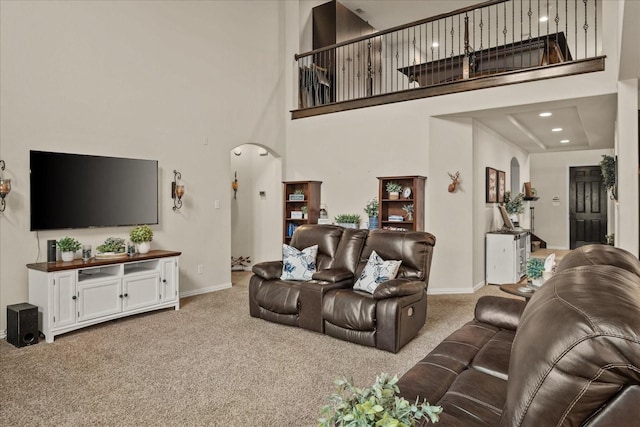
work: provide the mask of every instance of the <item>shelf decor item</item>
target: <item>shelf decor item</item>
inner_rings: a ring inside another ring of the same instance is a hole
[[[352,382],[344,378],[339,379],[334,382],[339,389],[328,398],[330,403],[322,407],[318,425],[322,427],[329,427],[346,425],[363,426],[383,425],[388,426],[422,426],[429,422],[437,423],[442,412],[442,407],[429,404],[425,399],[422,403],[416,402],[412,403],[401,397],[397,396],[399,392],[397,375],[392,377],[388,374],[380,373],[372,387],[355,387]]]
[[[414,205],[412,204],[408,204],[410,205],[404,205],[402,209],[407,213],[407,221],[412,221],[413,219]]]
[[[294,193],[289,195],[289,200],[292,201],[304,201],[305,199],[304,191],[302,190],[295,190]]]
[[[545,270],[545,260],[541,258],[531,257],[527,262],[526,272],[528,280],[531,286],[535,288],[539,288],[543,282],[543,274]]]
[[[340,214],[335,217],[336,224],[345,228],[357,228],[360,221],[360,216],[357,214]]]
[[[386,190],[388,193],[388,198],[391,200],[398,200],[399,198],[400,193],[402,190],[402,185],[396,182],[391,181],[386,183]]]
[[[367,215],[369,219],[368,228],[371,230],[377,229],[379,225],[379,219],[378,221],[379,211],[379,202],[376,196],[375,198],[370,199],[364,209],[364,211]]]
[[[61,252],[62,261],[68,262],[73,260],[75,252],[81,249],[82,245],[74,238],[69,237],[65,237],[57,241],[57,245]]]
[[[518,193],[513,199],[510,191],[506,191],[504,195],[504,205],[505,209],[509,215],[511,221],[515,227],[519,227],[519,215],[524,212],[524,193]]]
[[[125,240],[121,238],[113,237],[108,237],[102,245],[97,246],[96,250],[97,250],[96,258],[111,258],[123,256],[126,256],[126,249]]]
[[[600,164],[604,187],[610,192],[610,198],[613,200],[617,200],[617,190],[616,179],[617,177],[616,158],[612,156],[603,155]]]
[[[139,253],[144,254],[148,253],[150,249],[150,243],[153,239],[153,232],[151,228],[147,225],[138,225],[133,228],[130,233],[130,240],[137,245],[137,249]]]

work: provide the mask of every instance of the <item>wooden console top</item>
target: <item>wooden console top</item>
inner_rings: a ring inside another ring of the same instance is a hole
[[[169,257],[180,256],[181,252],[161,250],[153,250],[145,254],[136,254],[132,256],[125,256],[116,258],[104,259],[100,259],[92,258],[88,261],[84,261],[80,258],[67,262],[60,261],[54,262],[44,262],[27,264],[27,268],[44,272],[51,272],[99,266],[135,262],[145,260]]]

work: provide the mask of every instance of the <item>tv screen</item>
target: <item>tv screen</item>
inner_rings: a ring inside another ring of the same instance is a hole
[[[158,223],[158,161],[38,151],[31,150],[30,155],[30,179],[31,231],[44,230],[121,226]]]

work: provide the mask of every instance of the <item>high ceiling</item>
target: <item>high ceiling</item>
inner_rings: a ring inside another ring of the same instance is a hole
[[[614,148],[614,126],[616,111],[616,95],[608,95],[521,106],[512,108],[477,111],[463,114],[467,117],[471,117],[479,121],[503,137],[530,153],[591,149]],[[356,13],[378,30],[382,30],[477,4],[478,0],[340,0],[342,4]],[[538,116],[543,112],[550,112],[552,116],[544,117]],[[562,131],[551,131],[560,127]],[[560,140],[570,140],[561,144]]]

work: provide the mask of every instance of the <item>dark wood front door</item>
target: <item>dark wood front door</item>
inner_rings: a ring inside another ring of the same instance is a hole
[[[570,201],[569,212],[570,236],[570,248],[573,249],[589,243],[605,243],[605,238],[607,226],[607,194],[602,182],[601,170],[599,166],[587,166],[583,167],[570,167],[570,188],[569,197]]]

